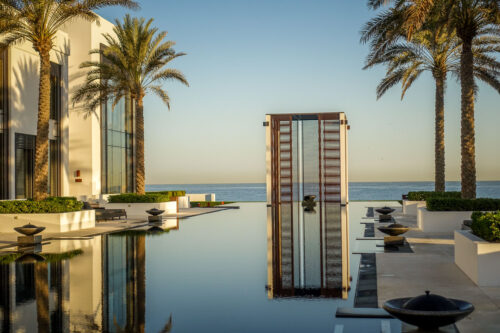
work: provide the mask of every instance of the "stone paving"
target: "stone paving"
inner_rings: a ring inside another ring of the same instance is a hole
[[[416,296],[422,294],[427,290],[446,297],[462,299],[471,302],[475,307],[475,311],[468,317],[455,324],[460,332],[469,332],[496,333],[500,332],[500,288],[482,288],[474,284],[454,263],[454,245],[453,234],[430,234],[424,233],[417,229],[416,217],[403,216],[400,209],[392,215],[397,222],[415,228],[404,234],[415,253],[376,253],[378,298],[380,308],[387,299]],[[377,230],[374,237],[381,237],[384,235]]]
[[[134,228],[142,227],[148,224],[146,220],[134,219],[117,219],[113,220],[101,221],[96,222],[96,227],[94,228],[85,229],[61,233],[42,233],[43,239],[45,240],[65,238],[70,238],[87,237]],[[206,214],[228,209],[229,208],[190,208],[180,209],[178,214],[165,214],[163,219],[181,219],[199,215]],[[12,247],[17,243],[17,237],[21,235],[14,231],[11,233],[0,233],[0,249]]]

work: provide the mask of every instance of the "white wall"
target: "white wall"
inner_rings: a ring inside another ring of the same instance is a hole
[[[9,104],[9,198],[15,198],[15,133],[36,135],[39,87],[39,56],[33,48],[30,42],[22,42],[9,47],[8,56],[9,69],[8,74],[9,94],[8,92]],[[62,153],[61,182],[62,195],[68,195],[68,141],[67,137],[68,127],[68,111],[67,102],[69,44],[67,34],[61,31],[57,33],[55,47],[50,53],[51,61],[62,66],[62,81],[61,136]],[[49,138],[53,138],[52,133]]]
[[[89,55],[89,50],[99,49],[101,44],[106,43],[101,33],[112,33],[113,24],[101,18],[98,24],[80,20],[73,21],[62,29],[69,35],[72,56],[69,59],[69,83],[70,87],[69,96],[70,100],[69,117],[69,148],[70,152],[69,161],[69,186],[71,195],[78,196],[98,196],[101,192],[101,118],[99,109],[92,113],[87,112],[80,104],[73,105],[71,101],[73,94],[85,81],[86,71],[79,68],[81,63],[85,61],[99,61],[99,54]],[[81,183],[75,182],[75,174],[76,170],[80,170]]]

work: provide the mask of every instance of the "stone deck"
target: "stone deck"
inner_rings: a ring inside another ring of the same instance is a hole
[[[458,298],[471,302],[475,307],[475,311],[468,317],[460,321],[456,325],[460,332],[470,332],[495,333],[500,332],[500,288],[485,288],[476,286],[454,263],[454,245],[453,234],[426,234],[417,229],[408,231],[405,235],[414,253],[376,253],[377,271],[378,300],[380,308],[386,300],[394,298],[414,296],[423,294],[425,290],[451,298]],[[403,216],[401,212],[394,212],[396,222],[417,228],[416,217]],[[384,235],[377,230],[374,237],[381,237]]]
[[[113,220],[103,221],[96,222],[96,227],[75,231],[60,233],[50,233],[42,232],[43,239],[46,240],[64,238],[71,238],[86,237],[115,232],[144,226],[148,224],[147,221],[138,219],[117,219]],[[167,214],[163,215],[164,219],[181,219],[216,212],[227,209],[228,208],[190,208],[180,209],[178,214]],[[0,233],[0,249],[11,247],[17,243],[17,237],[21,235],[14,231],[11,233]],[[32,223],[36,225],[36,220]]]

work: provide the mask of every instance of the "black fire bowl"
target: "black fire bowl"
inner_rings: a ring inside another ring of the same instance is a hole
[[[19,227],[14,228],[15,231],[22,234],[26,236],[32,236],[37,234],[45,230],[45,227],[38,227],[29,223],[29,224]]]
[[[378,227],[378,230],[388,235],[393,236],[397,236],[406,233],[409,229],[409,228],[403,225],[397,223],[393,223],[393,224],[386,226],[382,226]]]
[[[157,216],[162,214],[166,211],[164,210],[160,210],[156,208],[155,208],[148,210],[145,212],[153,216]]]
[[[452,301],[456,304],[458,308],[457,310],[438,311],[428,311],[404,309],[402,306],[412,298],[397,298],[399,299],[388,300],[383,306],[384,309],[393,316],[406,323],[419,327],[419,329],[428,330],[438,330],[439,327],[450,325],[464,318],[474,311],[474,306],[470,303],[462,300],[450,299]]]
[[[396,210],[389,207],[382,207],[384,208],[376,209],[376,212],[380,213],[379,214],[387,215],[392,213]]]

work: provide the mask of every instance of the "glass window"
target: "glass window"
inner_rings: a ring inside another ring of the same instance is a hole
[[[35,147],[35,136],[16,133],[15,138],[16,142],[15,147],[15,181],[16,199],[31,198],[33,194],[33,178]]]
[[[7,72],[7,50],[0,50],[0,199],[8,199],[8,142],[7,123],[8,119],[7,110]]]
[[[131,104],[129,98],[123,98],[113,109],[110,101],[103,106],[102,115],[102,136],[103,151],[102,162],[102,175],[103,193],[121,193],[133,191],[133,128],[133,120]]]

